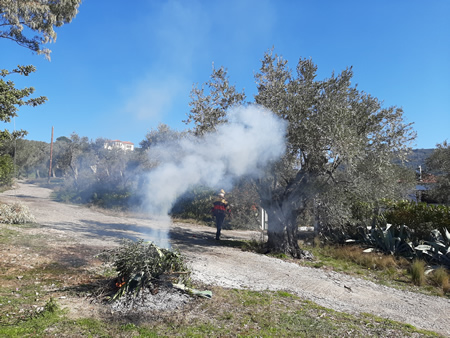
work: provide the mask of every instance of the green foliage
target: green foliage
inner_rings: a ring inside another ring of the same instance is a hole
[[[404,200],[398,202],[386,201],[386,205],[387,209],[384,213],[384,217],[386,222],[397,226],[406,225],[413,231],[412,236],[412,240],[416,241],[428,239],[432,230],[437,229],[442,233],[446,229],[450,229],[450,207],[441,205],[432,205],[424,203],[417,203],[410,201]]]
[[[194,129],[193,131],[195,135],[203,135],[207,132],[214,131],[217,125],[227,121],[226,113],[227,109],[239,104],[243,104],[245,99],[245,92],[238,92],[235,86],[229,84],[228,70],[223,67],[216,69],[213,64],[212,73],[208,82],[200,88],[194,87],[190,95],[192,101],[188,104],[192,107],[185,124],[194,123]],[[206,86],[209,90],[208,94],[205,93]]]
[[[450,205],[450,145],[446,141],[441,144],[438,144],[436,149],[426,161],[427,169],[437,174],[437,184],[431,189],[432,197],[441,203],[444,203]]]
[[[450,269],[450,233],[445,229],[442,233],[435,229],[436,230],[431,231],[431,239],[422,243],[415,248],[416,254],[423,259],[433,264],[444,265]]]
[[[54,299],[55,298],[50,298],[50,300],[46,303],[44,307],[44,311],[50,313],[57,313],[60,309],[59,305],[58,304]]]
[[[140,145],[143,150],[146,150],[156,145],[164,144],[165,143],[169,143],[180,139],[185,136],[186,132],[181,132],[171,129],[167,124],[160,123],[155,131],[153,128],[150,132],[148,132],[144,140],[140,142]]]
[[[49,144],[45,142],[25,140],[26,139],[16,139],[14,140],[8,140],[0,144],[0,153],[8,154],[13,157],[16,165],[17,177],[33,178],[48,177],[49,145]]]
[[[362,239],[364,243],[380,250],[386,254],[397,255],[412,258],[415,254],[412,243],[410,239],[411,230],[405,225],[395,226],[389,224],[383,229],[379,226],[373,227],[367,234],[362,228]]]
[[[120,247],[104,252],[100,257],[107,261],[111,261],[118,274],[119,284],[120,288],[113,299],[115,299],[129,292],[134,292],[135,295],[145,288],[153,289],[156,284],[161,281],[163,274],[167,281],[171,279],[176,283],[184,283],[188,281],[189,277],[189,272],[180,254],[177,252],[161,248],[152,243],[145,242],[141,240],[134,242],[130,240],[124,240]]]
[[[177,201],[172,209],[171,214],[172,216],[185,219],[193,219],[202,222],[209,222],[213,221],[211,212],[213,197],[216,193],[215,191],[207,187],[198,186],[191,189],[177,200]]]
[[[34,93],[34,88],[30,87],[22,89],[15,88],[15,83],[9,80],[7,82],[0,78],[0,121],[6,122],[10,122],[13,117],[17,116],[18,107],[25,105],[34,107],[43,104],[47,99],[46,97],[42,96],[35,98],[25,99]],[[5,77],[12,74],[18,74],[26,76],[35,71],[35,67],[30,65],[31,66],[19,66],[11,71],[5,70],[0,70],[0,77],[4,78]],[[8,130],[0,131],[0,141],[22,137],[27,134],[26,131],[21,130],[10,133]]]
[[[9,186],[12,184],[12,180],[14,176],[14,163],[12,158],[8,155],[1,155],[0,158],[0,186]]]
[[[360,227],[360,234],[358,240],[371,248],[375,248],[386,254],[401,256],[410,259],[419,258],[426,261],[431,264],[436,264],[446,266],[450,268],[450,234],[445,228],[442,233],[435,229],[431,231],[428,240],[413,241],[411,236],[412,232],[406,225],[394,225],[388,224],[384,229],[377,225],[369,231]],[[355,242],[354,238],[346,241],[349,242]]]
[[[84,203],[88,202],[101,207],[111,209],[111,208],[120,209],[126,209],[130,202],[131,192],[127,190],[123,189],[115,189],[111,187],[106,187],[99,185],[95,186],[87,191],[88,194],[86,194]],[[82,197],[85,194],[81,194]]]
[[[30,0],[23,0],[19,1],[0,1],[0,37],[14,41],[19,45],[29,49],[38,54],[43,54],[50,60],[50,50],[42,47],[43,44],[56,40],[56,33],[53,27],[59,27],[66,23],[69,23],[76,16],[81,0],[50,1],[46,0],[37,2]],[[25,36],[32,31],[35,35],[31,37]]]

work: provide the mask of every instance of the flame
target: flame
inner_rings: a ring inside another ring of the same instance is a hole
[[[116,282],[116,284],[115,284],[117,288],[121,288],[122,286],[126,284],[126,282]]]

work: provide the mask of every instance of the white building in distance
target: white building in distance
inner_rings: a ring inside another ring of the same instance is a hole
[[[127,151],[134,151],[134,143],[126,141],[114,140],[109,140],[105,142],[104,147],[106,149],[110,149],[108,150],[115,149],[121,149]]]

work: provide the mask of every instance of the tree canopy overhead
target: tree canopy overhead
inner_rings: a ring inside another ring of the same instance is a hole
[[[351,84],[353,73],[350,67],[335,76],[334,72],[329,79],[317,80],[317,66],[309,59],[300,59],[294,73],[288,66],[288,61],[270,51],[265,53],[260,70],[255,76],[258,91],[254,102],[267,108],[288,122],[287,149],[285,156],[268,171],[266,176],[257,183],[261,204],[269,215],[268,244],[272,249],[299,257],[302,253],[297,243],[298,217],[313,204],[319,207],[327,220],[335,219],[343,222],[348,221],[352,200],[373,201],[385,197],[394,197],[399,191],[400,170],[393,162],[394,158],[405,159],[411,142],[415,137],[411,124],[403,122],[403,112],[401,108],[393,107],[384,108],[378,99],[359,90]],[[193,89],[190,120],[195,122],[195,132],[199,134],[213,129],[216,124],[226,121],[226,110],[230,105],[242,102],[245,96],[230,86],[226,71],[213,69],[212,81],[205,83],[209,91]]]
[[[43,48],[43,44],[55,41],[57,36],[54,28],[59,27],[69,22],[77,15],[81,0],[42,0],[38,1],[34,0],[0,0],[0,37],[11,40],[24,47],[29,49],[38,54],[44,54],[47,59],[50,59],[50,49]]]

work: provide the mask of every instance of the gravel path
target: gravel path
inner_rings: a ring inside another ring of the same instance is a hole
[[[420,328],[434,331],[450,337],[450,300],[440,297],[435,297],[403,291],[383,286],[361,279],[334,272],[304,267],[277,259],[218,245],[214,240],[214,228],[178,223],[168,226],[162,222],[123,215],[112,215],[96,211],[83,207],[54,202],[49,197],[51,190],[25,183],[19,183],[16,189],[0,193],[0,201],[9,203],[19,201],[28,206],[42,228],[47,233],[69,238],[77,243],[99,247],[117,245],[121,238],[137,239],[141,238],[164,242],[168,233],[172,247],[178,247],[187,258],[193,270],[193,278],[206,284],[234,288],[245,288],[253,290],[283,290],[291,292],[328,308],[349,313],[369,313],[390,319],[410,324]],[[259,236],[256,232],[223,230],[224,239],[246,239]]]

